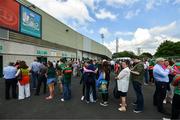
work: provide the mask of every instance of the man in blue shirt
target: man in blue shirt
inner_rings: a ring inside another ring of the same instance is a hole
[[[168,75],[170,71],[169,69],[171,68],[168,68],[164,67],[164,59],[162,58],[158,58],[156,61],[157,64],[155,65],[153,70],[153,74],[155,81],[156,88],[153,98],[153,103],[156,107],[157,105],[158,112],[166,114],[166,113],[163,107],[163,100],[165,99],[166,95],[167,87],[169,80],[169,79]]]
[[[4,77],[5,81],[5,97],[6,99],[10,99],[9,94],[10,87],[12,87],[12,94],[13,98],[17,98],[16,90],[17,82],[15,74],[16,74],[17,70],[13,65],[15,64],[13,63],[11,61],[7,67],[4,67],[3,72]]]
[[[31,74],[32,84],[32,88],[35,89],[36,89],[37,85],[36,87],[38,79],[38,73],[40,69],[40,64],[37,60],[36,58],[34,61],[35,62],[32,62],[30,66],[31,70]]]

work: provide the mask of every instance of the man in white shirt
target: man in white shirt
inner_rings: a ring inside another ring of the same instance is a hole
[[[3,72],[4,77],[5,81],[5,94],[6,92],[5,97],[7,100],[10,99],[9,93],[10,89],[11,87],[12,89],[12,94],[13,98],[17,98],[16,89],[17,82],[16,77],[17,76],[15,76],[17,71],[16,67],[12,66],[15,64],[13,63],[11,61],[7,67],[4,67]]]

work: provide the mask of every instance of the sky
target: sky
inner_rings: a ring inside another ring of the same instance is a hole
[[[170,40],[175,42],[180,41],[180,0],[27,0],[41,9],[81,34],[90,38],[106,46],[112,53],[116,52],[116,38],[119,41],[118,46],[119,46],[118,53],[125,50],[129,51],[133,51],[137,55],[137,49],[140,48],[141,52],[148,52],[154,54],[157,48],[162,42],[166,40]],[[104,34],[104,38],[102,39],[100,34]]]

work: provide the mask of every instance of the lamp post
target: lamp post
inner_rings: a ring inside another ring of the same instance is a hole
[[[103,33],[99,34],[101,35],[102,43],[103,45],[104,43],[104,34]]]
[[[119,45],[119,41],[117,36],[116,38],[116,53],[118,53]]]
[[[141,48],[139,46],[137,49],[137,54],[140,55],[141,53]]]

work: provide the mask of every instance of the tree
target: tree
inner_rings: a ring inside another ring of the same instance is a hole
[[[165,42],[161,43],[161,44],[158,48],[155,54],[156,57],[163,57],[176,56],[180,56],[180,42],[175,42],[175,43],[171,41],[166,40]]]
[[[137,56],[132,52],[130,51],[124,51],[122,52],[114,53],[112,56],[112,58],[127,57],[133,58]]]
[[[154,56],[150,53],[146,52],[144,53],[143,53],[138,57],[143,58],[152,58]]]

